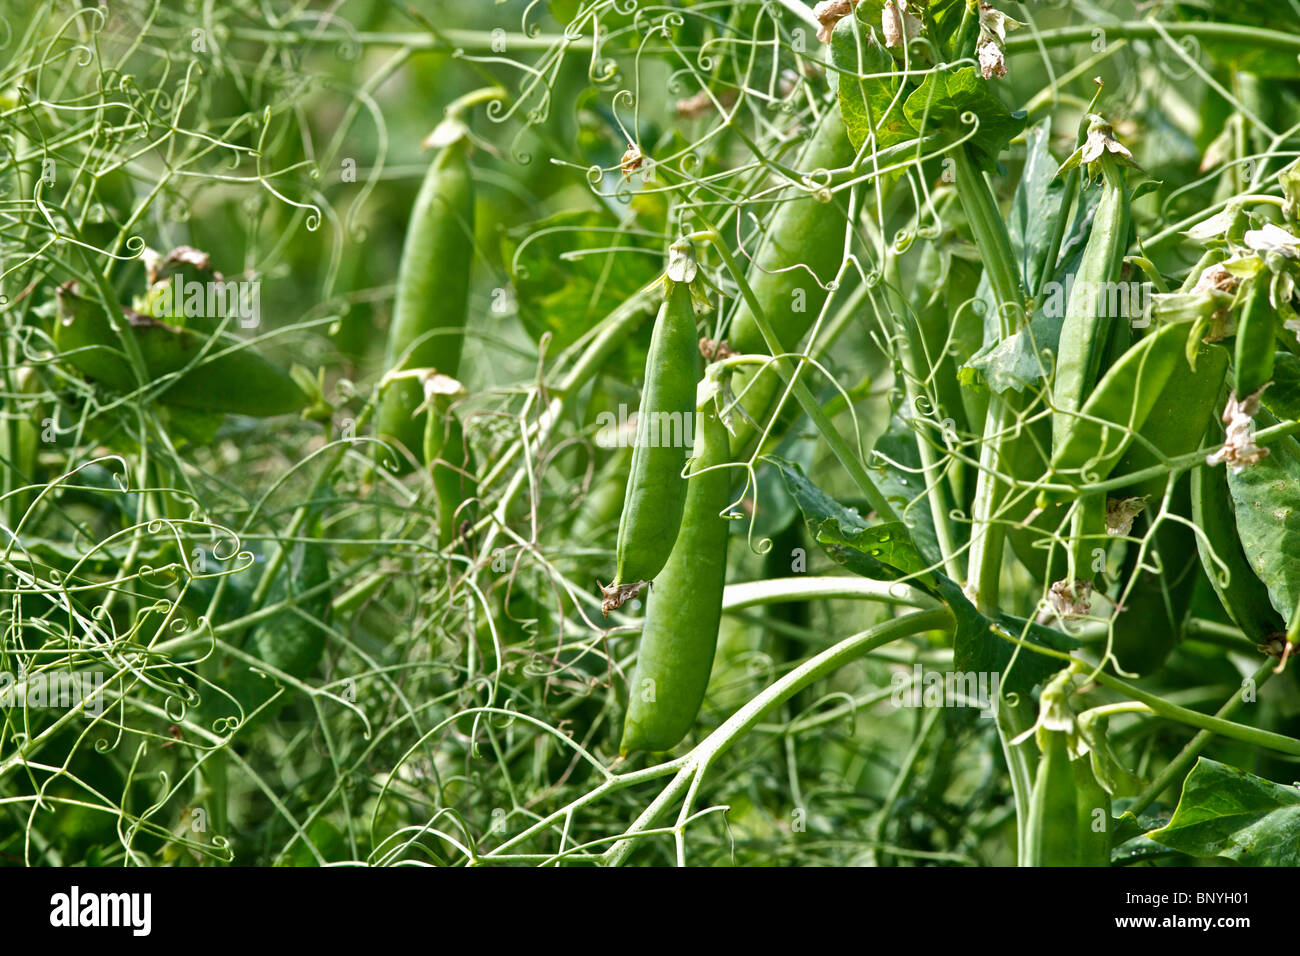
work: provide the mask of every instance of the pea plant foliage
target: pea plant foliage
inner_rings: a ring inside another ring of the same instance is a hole
[[[0,859],[26,865],[722,865],[1037,866],[1296,865],[1300,703],[1300,41],[1278,3],[943,0],[544,0],[417,4],[2,1],[0,20]]]

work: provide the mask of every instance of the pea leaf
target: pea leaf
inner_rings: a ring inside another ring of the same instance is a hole
[[[896,410],[890,417],[889,427],[878,438],[873,449],[873,457],[880,465],[877,474],[877,485],[905,524],[917,548],[927,559],[927,565],[936,563],[940,554],[931,510],[925,494],[925,484],[920,468],[920,456],[914,436]]]
[[[815,538],[823,523],[829,519],[835,519],[844,531],[853,532],[863,531],[869,526],[857,512],[840,504],[807,479],[799,464],[769,454],[765,458],[779,470],[787,489],[802,512],[810,534]]]
[[[1273,383],[1264,393],[1261,400],[1270,413],[1282,420],[1300,420],[1300,358],[1289,352],[1276,352],[1274,360]]]
[[[916,583],[931,590],[934,586],[934,577],[927,569],[929,563],[923,559],[912,542],[908,529],[902,522],[889,522],[865,528],[844,529],[837,518],[831,517],[823,521],[816,531],[815,539],[836,562],[863,576],[879,580],[892,580],[904,577],[918,576]]]
[[[1269,444],[1270,455],[1236,473],[1228,472],[1228,484],[1233,500],[1239,539],[1251,567],[1267,588],[1272,604],[1284,620],[1289,620],[1300,601],[1300,443],[1294,437],[1286,436]],[[1262,410],[1255,418],[1258,425],[1263,428],[1274,423],[1272,416]]]
[[[970,67],[951,73],[936,72],[929,74],[923,83],[905,100],[904,114],[913,129],[922,135],[942,129],[955,141],[971,131],[971,126],[961,121],[964,113],[972,113],[979,123],[967,145],[976,163],[990,173],[996,169],[998,155],[1024,126],[1025,114],[1021,112],[1012,113],[991,90],[988,83]]]
[[[1058,164],[1048,149],[1052,123],[1049,116],[1028,131],[1025,163],[1011,203],[1008,225],[1009,237],[1026,289],[1034,288],[1042,269],[1043,260],[1047,257],[1055,224],[1061,212],[1065,181],[1056,175]]]
[[[1169,824],[1146,835],[1155,842],[1197,857],[1219,857],[1254,866],[1300,866],[1300,791],[1201,756],[1185,781],[1180,801]]]
[[[656,247],[653,254],[628,254],[629,248],[650,248],[646,243],[620,227],[613,217],[599,210],[565,212],[506,232],[504,239],[503,257],[509,268],[522,322],[535,340],[548,330],[553,336],[553,349],[568,346],[590,328],[594,319],[607,314],[625,298],[628,290],[646,285],[663,267],[662,252]],[[573,254],[580,250],[617,248],[623,249],[620,254]]]
[[[981,614],[965,595],[960,585],[931,567],[917,549],[906,526],[897,521],[868,526],[857,513],[845,508],[810,482],[797,466],[779,459],[769,458],[779,469],[803,514],[813,537],[833,560],[851,571],[874,580],[896,580],[903,578],[942,601],[952,611],[956,626],[954,636],[954,670],[970,673],[1002,673],[1002,687],[1014,693],[1027,693],[1063,665],[1061,660],[1022,650],[1009,672],[1015,646],[1008,636],[1066,651],[1079,645],[1072,638],[1003,614],[994,621]]]
[[[912,138],[912,132],[899,103],[893,103],[900,83],[899,76],[878,76],[872,75],[892,73],[896,68],[892,58],[877,40],[874,30],[863,24],[855,25],[854,18],[846,16],[837,25],[831,37],[831,63],[838,71],[838,98],[848,137],[855,150],[860,150],[865,142],[874,132],[877,148],[884,148]]]

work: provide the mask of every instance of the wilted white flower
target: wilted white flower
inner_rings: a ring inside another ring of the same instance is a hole
[[[1109,152],[1117,156],[1122,160],[1132,164],[1133,160],[1131,152],[1114,138],[1112,125],[1099,117],[1094,117],[1090,125],[1085,143],[1082,148],[1081,161],[1088,164],[1098,161],[1104,153]]]
[[[1247,246],[1256,252],[1276,252],[1288,258],[1300,258],[1300,239],[1283,229],[1271,223],[1267,223],[1259,229],[1246,231],[1244,241]]]
[[[919,36],[922,24],[920,20],[908,11],[907,0],[887,0],[882,11],[882,31],[885,47],[890,48],[896,47]]]
[[[1103,156],[1110,154],[1123,164],[1139,168],[1133,158],[1129,150],[1115,139],[1113,128],[1104,118],[1096,114],[1088,114],[1089,126],[1085,143],[1063,162],[1057,174],[1066,172],[1082,164],[1088,167],[1089,176],[1094,177],[1101,171],[1097,168]]]
[[[1005,76],[1007,72],[1005,61],[1005,40],[1007,32],[1025,26],[1020,22],[1007,16],[987,2],[981,2],[979,6],[979,36],[977,44],[977,53],[981,68],[981,74],[986,79]]]
[[[1005,76],[1008,72],[1005,63],[1004,51],[995,42],[985,41],[978,46],[977,53],[981,69],[981,75],[986,79]]]
[[[1207,457],[1206,462],[1211,466],[1225,462],[1235,473],[1239,473],[1248,466],[1256,463],[1269,454],[1269,450],[1254,444],[1255,430],[1254,416],[1259,410],[1262,393],[1267,386],[1239,401],[1235,393],[1230,394],[1222,418],[1226,428],[1226,441],[1223,448]]]
[[[1216,263],[1203,270],[1192,290],[1193,293],[1208,292],[1232,292],[1235,288],[1238,280],[1222,263]]]

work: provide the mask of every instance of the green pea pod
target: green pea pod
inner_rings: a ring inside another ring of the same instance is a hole
[[[1078,866],[1079,818],[1076,781],[1068,749],[1068,735],[1065,731],[1052,730],[1038,733],[1043,747],[1031,792],[1025,834],[1027,844],[1024,865],[1038,867]]]
[[[461,525],[471,517],[462,505],[476,494],[476,482],[473,476],[473,460],[459,419],[451,407],[453,397],[448,394],[433,395],[426,416],[426,427],[423,446],[424,459],[430,469],[438,521],[438,546],[443,549],[450,547],[460,535]]]
[[[668,291],[657,318],[648,352],[631,467],[627,483],[616,548],[617,568],[613,583],[603,588],[605,613],[618,607],[645,582],[654,580],[668,560],[680,528],[688,487],[681,473],[687,458],[686,440],[693,421],[700,360],[691,292],[688,283],[668,281]]]
[[[1270,272],[1264,271],[1255,278],[1237,326],[1234,355],[1234,391],[1241,398],[1252,395],[1273,379],[1276,342],[1277,314],[1269,299]]]
[[[1192,520],[1202,534],[1197,537],[1198,553],[1203,567],[1225,611],[1246,636],[1257,643],[1264,643],[1271,636],[1285,629],[1285,623],[1271,605],[1267,589],[1250,566],[1237,533],[1234,509],[1224,467],[1199,466],[1192,471],[1191,480]]]
[[[722,367],[712,364],[700,385],[699,420],[682,527],[667,563],[651,587],[637,659],[630,686],[630,699],[619,750],[623,755],[636,751],[664,751],[674,746],[686,735],[699,713],[711,672],[721,614],[729,535],[728,520],[721,516],[729,504],[732,476],[729,468],[718,467],[730,462],[730,436],[718,413]]]
[[[1109,867],[1111,857],[1111,800],[1109,794],[1096,778],[1090,756],[1085,754],[1070,761],[1074,782],[1077,819],[1075,852],[1072,865],[1094,867]]]
[[[1052,469],[1069,477],[1080,475],[1085,469],[1096,480],[1102,480],[1111,472],[1154,407],[1177,362],[1185,362],[1185,347],[1190,327],[1185,323],[1162,326],[1130,348],[1097,384],[1082,406],[1079,416],[1057,445],[1055,429]]]
[[[1160,572],[1142,569],[1114,619],[1111,634],[1112,649],[1120,667],[1126,672],[1144,676],[1157,671],[1181,638],[1199,575],[1194,531],[1182,522],[1166,519],[1155,529],[1154,554],[1148,553],[1145,564],[1149,567],[1159,565]],[[1185,477],[1175,486],[1173,509],[1181,515],[1190,511],[1188,481]],[[1137,545],[1131,545],[1129,562],[1120,578],[1126,582],[1136,569]],[[1137,534],[1143,533],[1139,524]]]
[[[1061,413],[1053,419],[1053,449],[1059,451],[1068,443],[1075,430],[1083,425],[1073,415],[1085,406],[1100,376],[1101,364],[1111,332],[1110,325],[1123,317],[1110,315],[1108,291],[1120,278],[1130,225],[1129,196],[1119,164],[1113,157],[1105,156],[1101,160],[1104,179],[1101,197],[1096,208],[1090,234],[1074,280],[1060,334],[1052,392],[1054,406]]]
[[[133,391],[141,386],[122,340],[129,335],[138,352],[150,382],[175,373],[182,373],[156,399],[163,404],[200,412],[266,417],[300,411],[308,399],[290,375],[257,354],[236,339],[224,336],[214,339],[201,332],[168,324],[125,309],[116,332],[100,305],[79,297],[71,283],[58,290],[59,314],[52,335],[66,362],[80,373],[116,391]]]
[[[783,348],[797,349],[824,306],[828,294],[823,285],[833,280],[842,262],[847,216],[844,200],[793,190],[781,200],[769,219],[746,278]],[[806,174],[848,166],[856,155],[848,139],[838,103],[824,112],[813,134],[796,159],[794,167]],[[783,385],[778,373],[770,368],[762,372],[738,371],[734,385],[737,394],[744,392],[742,404],[752,420],[763,424]],[[768,354],[768,347],[746,302],[742,298],[732,319],[727,340],[734,351],[753,354]],[[753,440],[753,429],[739,426],[732,446],[738,449]]]
[[[1207,428],[1214,419],[1229,361],[1228,349],[1198,341],[1194,368],[1185,361],[1175,362],[1171,373],[1138,433],[1141,438],[1155,446],[1165,457],[1172,458],[1195,451],[1200,445]],[[1118,475],[1130,474],[1159,464],[1156,455],[1142,441],[1134,441],[1120,459],[1114,471]],[[1164,495],[1166,476],[1159,475],[1133,484],[1125,491],[1128,496],[1147,496],[1156,500]]]
[[[469,297],[469,283],[474,251],[474,183],[467,156],[468,142],[464,137],[444,147],[429,167],[411,214],[400,263],[394,311],[387,341],[385,366],[390,371],[429,367],[453,378],[457,376]],[[414,455],[422,454],[425,422],[416,415],[425,398],[418,381],[403,377],[387,383],[381,391],[375,422],[378,435],[401,444]]]

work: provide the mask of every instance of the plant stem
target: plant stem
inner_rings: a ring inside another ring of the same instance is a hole
[[[694,748],[685,758],[677,775],[627,830],[625,836],[604,853],[605,863],[616,866],[622,864],[637,844],[631,835],[644,833],[654,825],[680,793],[687,789],[697,775],[702,775],[713,761],[748,731],[754,727],[768,710],[784,702],[805,687],[869,652],[902,637],[933,630],[952,630],[955,625],[951,612],[945,607],[910,614],[888,621],[846,639],[801,664],[752,699]]]
[[[1169,785],[1184,775],[1213,734],[1208,730],[1201,730],[1183,748],[1179,753],[1156,777],[1151,783],[1135,800],[1129,809],[1136,816],[1152,804]],[[1215,714],[1216,718],[1225,720],[1237,711],[1245,702],[1245,695],[1238,689]],[[1273,673],[1272,660],[1266,662],[1250,677],[1257,689],[1269,680]]]

